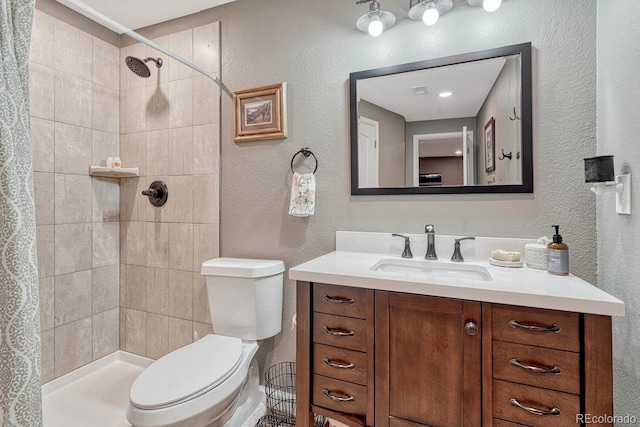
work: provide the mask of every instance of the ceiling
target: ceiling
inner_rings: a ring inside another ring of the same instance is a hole
[[[508,58],[494,58],[492,59],[459,64],[359,80],[357,89],[359,98],[384,108],[404,117],[407,122],[434,120],[465,117],[476,117]],[[415,96],[411,88],[426,88],[426,94]],[[446,99],[438,96],[444,91],[450,91],[454,94]]]
[[[80,0],[86,5],[122,25],[133,30],[174,19],[235,1],[236,0],[182,0],[162,1],[160,8],[158,0]],[[57,0],[61,3],[118,33],[123,33],[79,9],[71,2],[63,0]]]

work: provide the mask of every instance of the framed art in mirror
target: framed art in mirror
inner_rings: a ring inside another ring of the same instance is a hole
[[[495,171],[495,142],[494,144],[495,136],[495,119],[492,117],[486,124],[484,127],[484,137],[485,159],[485,170],[487,173]]]
[[[526,43],[440,58],[350,73],[350,117],[351,195],[502,193],[533,193],[533,181],[531,43]],[[515,155],[496,157],[495,152],[513,153]]]

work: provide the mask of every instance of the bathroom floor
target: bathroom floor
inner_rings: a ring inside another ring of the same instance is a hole
[[[134,380],[152,360],[134,356],[120,352],[116,352],[112,355],[70,373],[43,386],[43,407],[44,427],[130,427],[125,416],[125,412],[128,402],[129,390]]]

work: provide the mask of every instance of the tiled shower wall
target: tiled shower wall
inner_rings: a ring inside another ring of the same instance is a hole
[[[124,64],[124,56],[131,54],[142,58],[162,56],[140,44],[119,48],[41,10],[36,10],[32,36],[30,66],[31,120],[36,205],[38,260],[41,299],[43,383],[119,349],[155,358],[192,341],[195,331],[201,336],[212,331],[204,281],[199,273],[201,261],[219,256],[219,91],[214,82],[165,57],[163,67],[157,70],[151,62],[152,78],[144,79],[133,75]],[[154,41],[213,73],[219,70],[219,24],[215,23],[160,37]],[[123,180],[89,177],[87,167],[119,154],[125,166],[140,166],[141,178]],[[169,202],[162,208],[153,208],[140,193],[155,179],[161,179],[169,186]]]
[[[201,262],[219,256],[219,117],[220,99],[218,86],[210,79],[144,45],[139,43],[121,48],[120,59],[120,127],[121,131],[120,154],[124,166],[140,167],[140,177],[123,179],[121,184],[120,349],[155,359],[194,340],[194,331],[201,336],[212,331],[204,279],[200,274]],[[219,23],[213,23],[164,35],[153,41],[210,72],[219,72]],[[124,58],[129,55],[139,58],[160,57],[164,64],[158,69],[150,60],[151,78],[145,79],[137,76],[124,66]],[[155,179],[167,183],[169,194],[167,204],[161,208],[153,207],[142,193]],[[162,34],[163,23],[153,29]]]
[[[119,180],[88,177],[88,166],[119,152],[119,48],[36,9],[31,46],[30,65],[31,120],[36,207],[38,264],[40,289],[43,369],[42,381],[46,382],[118,349],[119,229]]]

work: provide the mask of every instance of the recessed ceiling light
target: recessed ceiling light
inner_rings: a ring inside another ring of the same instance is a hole
[[[439,96],[443,98],[449,97],[452,96],[452,92],[450,91],[444,91],[440,93],[439,92]]]
[[[422,96],[427,95],[428,91],[426,86],[415,86],[417,87],[412,87],[411,90],[414,96]]]
[[[458,150],[454,153],[457,155],[462,155],[462,151],[460,150]]]

